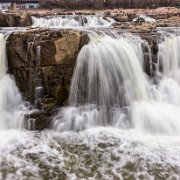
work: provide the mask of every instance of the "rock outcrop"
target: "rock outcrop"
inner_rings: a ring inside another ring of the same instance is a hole
[[[74,67],[78,53],[83,45],[88,42],[88,36],[84,33],[78,31],[72,30],[33,30],[25,32],[17,32],[10,35],[7,42],[7,49],[9,69],[10,73],[14,75],[18,86],[20,90],[23,94],[26,99],[34,103],[36,99],[35,94],[36,80],[40,79],[43,89],[43,93],[41,102],[42,104],[42,108],[45,110],[49,109],[55,106],[62,106],[67,102],[71,79]],[[38,62],[37,47],[41,47],[40,54],[40,63]]]
[[[26,13],[20,14],[13,13],[5,14],[0,12],[0,27],[21,27],[30,26],[32,23],[30,14]]]

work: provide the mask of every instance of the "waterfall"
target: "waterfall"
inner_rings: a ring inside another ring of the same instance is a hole
[[[0,65],[0,78],[1,80],[6,73],[7,70],[6,67],[7,69],[6,64],[6,37],[2,34],[0,34],[0,60],[1,58]]]
[[[40,75],[40,69],[41,61],[40,63],[41,46],[37,46],[36,49],[37,53],[37,57],[36,70],[36,76],[34,80],[35,82],[35,107],[40,110],[42,110],[42,100],[43,88]]]
[[[97,35],[92,37],[90,43],[84,46],[78,55],[77,62],[71,85],[69,100],[70,107],[62,109],[54,121],[54,126],[60,130],[65,129],[73,129],[77,130],[100,125],[100,126],[115,125],[120,120],[119,125],[124,127],[128,125],[127,118],[127,113],[124,113],[133,101],[149,101],[149,94],[147,88],[148,83],[143,71],[142,64],[143,54],[141,46],[139,46],[139,37],[131,36],[118,37],[114,38],[106,35],[102,37]]]
[[[180,57],[179,53],[180,45],[180,36],[177,36],[173,34],[170,34],[167,38],[165,35],[164,40],[164,41],[159,44],[159,51],[158,58],[158,62],[161,62],[163,67],[163,74],[166,78],[167,77],[174,79],[179,82],[180,82],[180,76],[179,72],[180,66]]]
[[[180,134],[180,123],[179,119],[180,115],[180,80],[179,76],[180,70],[180,59],[179,55],[180,41],[180,36],[171,33],[165,34],[163,31],[162,35],[163,39],[159,43],[158,62],[157,77],[158,84],[155,85],[149,82],[149,89],[151,89],[151,95],[152,95],[150,103],[144,102],[138,102],[132,103],[132,120],[136,129],[145,132],[149,132],[157,134],[166,134],[171,135]]]
[[[156,65],[156,58],[151,59],[151,49],[147,42],[138,36],[133,34],[121,32],[118,30],[110,30],[109,28],[105,30],[93,29],[93,33],[90,29],[82,29],[89,33],[89,43],[82,47],[77,58],[71,83],[69,98],[68,103],[66,107],[61,107],[58,113],[54,118],[52,122],[52,129],[48,129],[41,131],[34,131],[45,122],[52,111],[48,108],[41,112],[36,112],[29,116],[25,116],[25,127],[33,131],[20,130],[23,126],[23,120],[24,114],[28,112],[23,102],[13,77],[8,72],[6,53],[6,40],[8,36],[0,33],[0,148],[0,179],[148,179],[179,179],[180,171],[180,83],[179,75],[180,69],[179,51],[180,43],[180,36],[172,32],[168,33],[157,33],[160,38],[158,41],[159,51]],[[41,55],[45,55],[44,50],[41,54],[41,48],[43,48],[43,38],[38,38],[40,41],[33,42],[29,42],[27,49],[27,55],[23,55],[27,63],[29,57],[36,55],[36,65],[31,78],[33,82],[32,91],[36,107],[41,110],[41,105],[43,98],[43,81],[45,80],[40,78],[41,74],[40,68],[48,68],[48,66],[41,64]],[[70,69],[63,65],[61,69],[65,72],[60,72],[59,78],[65,76],[69,77]],[[29,56],[28,52],[34,49],[36,45],[36,52]],[[142,37],[148,38],[146,32]],[[47,103],[51,103],[51,99],[48,98]],[[21,68],[22,71],[29,69],[28,68]],[[19,38],[19,32],[15,37]],[[22,38],[27,42],[30,38],[26,39]],[[44,94],[48,89],[44,88]],[[22,33],[22,37],[27,37]]]
[[[23,117],[26,109],[23,104],[22,101],[22,99],[14,80],[8,73],[7,75],[7,70],[6,51],[6,42],[7,36],[3,34],[0,34],[0,116],[1,114],[0,121],[0,130],[4,129],[15,128],[22,128],[23,126]]]
[[[32,20],[33,24],[32,27],[51,27],[55,28],[70,27],[77,27],[75,28],[82,27],[107,27],[112,25],[115,21],[115,20],[109,17],[107,17],[107,18],[96,15],[61,15],[57,15],[53,16],[41,17],[36,17],[32,16]]]
[[[180,37],[175,35],[165,36],[163,40],[159,44],[158,62],[162,65],[164,71],[157,70],[157,74],[161,74],[157,77],[158,83],[154,84],[150,77],[144,72],[143,61],[144,61],[142,44],[147,46],[147,43],[138,37],[128,34],[125,35],[117,35],[113,37],[106,35],[102,35],[90,36],[90,43],[84,46],[79,53],[71,85],[69,100],[69,106],[61,109],[58,115],[54,118],[53,125],[54,128],[60,131],[69,130],[80,130],[92,127],[101,126],[114,126],[118,128],[132,128],[141,133],[162,134],[174,135],[175,134],[180,134],[180,123],[179,119],[180,115],[180,91],[179,78],[180,62],[178,50],[180,46]],[[149,54],[150,67],[152,60]]]
[[[73,105],[90,104],[95,104],[101,106],[106,106],[104,105],[113,106],[124,106],[122,101],[143,100],[143,99],[147,100],[148,96],[146,88],[146,81],[143,74],[141,63],[138,58],[138,53],[139,51],[141,55],[141,48],[137,53],[136,50],[131,41],[126,38],[115,39],[108,36],[98,39],[92,39],[90,44],[84,46],[79,55],[77,59],[76,71],[75,71],[72,82],[69,100],[69,104]]]

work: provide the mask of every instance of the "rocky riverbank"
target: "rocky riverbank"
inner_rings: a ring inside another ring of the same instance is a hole
[[[116,20],[116,21],[121,23],[130,22],[139,15],[141,14],[145,14],[157,20],[157,26],[165,26],[163,25],[167,23],[170,25],[174,24],[172,25],[179,26],[180,24],[180,17],[179,19],[180,14],[180,10],[176,8],[159,8],[155,9],[121,9],[107,10],[109,9],[102,11],[92,10],[88,10],[70,11],[54,9],[55,10],[42,10],[44,9],[36,10],[31,10],[27,11],[19,10],[20,11],[4,14],[5,13],[0,13],[0,27],[25,27],[30,26],[32,25],[32,21],[31,16],[41,17],[53,15],[71,15],[75,14],[80,15],[87,15],[104,14],[105,17],[111,17]]]

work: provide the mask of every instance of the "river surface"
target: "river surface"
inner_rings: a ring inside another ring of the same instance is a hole
[[[0,154],[1,158],[0,163],[0,179],[72,179],[137,179],[157,179],[161,180],[172,179],[179,179],[180,171],[180,140],[178,137],[160,136],[143,136],[132,130],[122,130],[108,127],[106,128],[96,128],[79,132],[68,132],[60,133],[51,130],[47,130],[40,132],[34,132],[13,130],[3,131],[0,132],[0,139],[1,143],[0,150]]]

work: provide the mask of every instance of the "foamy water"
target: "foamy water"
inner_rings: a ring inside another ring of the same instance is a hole
[[[112,25],[115,21],[115,20],[109,17],[105,17],[97,15],[54,15],[56,16],[38,17],[32,16],[32,27],[38,27],[57,28],[93,28],[104,27],[108,27]]]
[[[144,53],[148,53],[150,63],[152,63],[150,52],[147,42],[143,41],[140,37],[127,34],[120,36],[98,35],[94,36],[90,36],[91,42],[83,47],[78,57],[76,67],[72,81],[69,102],[69,106],[60,109],[58,115],[55,116],[51,127],[54,130],[46,130],[39,132],[31,132],[23,130],[23,117],[25,113],[28,113],[14,80],[7,72],[5,53],[5,40],[4,35],[0,35],[1,46],[0,50],[0,60],[1,65],[0,72],[0,141],[0,179],[14,180],[25,179],[107,179],[134,179],[145,180],[150,179],[178,180],[180,176],[180,123],[179,119],[180,115],[180,90],[179,67],[180,69],[179,48],[180,40],[177,34],[170,33],[170,35],[164,34],[159,44],[158,62],[156,72],[156,84],[154,84],[152,79],[144,72]],[[142,45],[146,45],[146,52],[143,51]],[[159,69],[163,66],[163,70]]]
[[[0,154],[1,158],[0,163],[0,179],[81,179],[121,179],[125,178],[134,179],[178,179],[180,174],[180,146],[180,141],[178,137],[158,136],[140,136],[133,130],[123,130],[112,128],[96,128],[79,132],[73,132],[59,133],[54,131],[32,132],[12,130],[0,132],[0,139],[1,143],[0,150]]]

